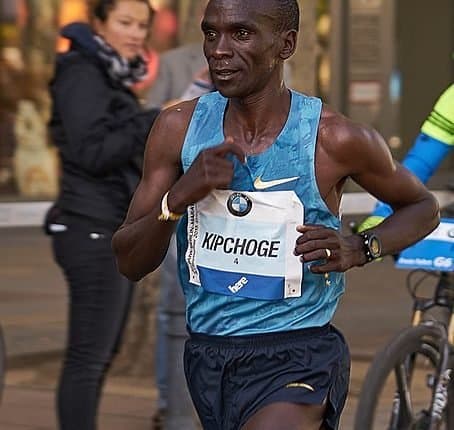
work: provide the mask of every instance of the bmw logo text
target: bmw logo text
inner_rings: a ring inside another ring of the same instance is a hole
[[[252,207],[252,202],[250,198],[246,195],[242,193],[236,192],[229,196],[227,203],[227,207],[230,213],[235,216],[242,217],[247,215],[251,211]]]

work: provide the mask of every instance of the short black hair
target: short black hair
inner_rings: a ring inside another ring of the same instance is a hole
[[[262,0],[262,5],[268,7],[272,10],[273,15],[273,19],[275,22],[275,31],[285,31],[292,30],[299,31],[300,11],[299,6],[297,0]],[[256,5],[253,6],[256,8]]]
[[[299,31],[300,12],[297,0],[272,0],[274,4],[275,8],[276,17],[277,25],[277,30],[279,31],[294,30]]]

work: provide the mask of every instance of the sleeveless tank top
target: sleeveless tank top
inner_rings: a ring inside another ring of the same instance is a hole
[[[344,289],[344,274],[332,272],[328,278],[310,272],[307,264],[303,264],[293,252],[297,236],[296,226],[300,224],[320,224],[336,229],[340,228],[340,220],[328,208],[320,195],[315,176],[315,149],[322,104],[320,100],[292,91],[290,108],[287,120],[273,144],[262,153],[249,156],[243,165],[233,156],[228,156],[234,165],[234,176],[229,190],[215,190],[199,202],[190,206],[177,227],[178,261],[179,276],[186,300],[187,325],[190,331],[215,335],[245,335],[294,330],[326,324],[331,320]],[[227,100],[216,91],[200,97],[193,114],[186,135],[181,154],[183,168],[185,173],[202,150],[218,145],[224,141],[223,123]]]

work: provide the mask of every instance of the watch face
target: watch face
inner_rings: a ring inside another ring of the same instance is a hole
[[[374,258],[379,257],[381,253],[381,246],[379,241],[377,237],[373,236],[369,239],[369,248],[371,253]]]

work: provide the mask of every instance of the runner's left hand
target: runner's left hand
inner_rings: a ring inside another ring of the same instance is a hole
[[[363,251],[361,238],[357,235],[343,236],[336,230],[320,225],[299,225],[296,230],[301,234],[296,241],[294,252],[295,256],[300,256],[301,261],[305,263],[315,261],[322,262],[321,264],[311,265],[310,269],[312,273],[343,272],[354,266],[365,264],[365,256]]]

